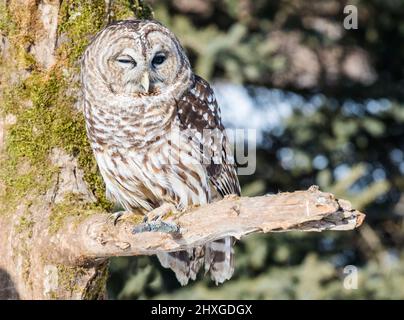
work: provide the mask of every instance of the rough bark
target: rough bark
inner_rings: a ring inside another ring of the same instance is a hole
[[[15,228],[10,228],[10,218],[0,218],[1,233],[0,238],[1,249],[0,271],[1,298],[30,298],[34,299],[67,298],[85,299],[90,298],[103,298],[105,294],[104,287],[107,274],[107,257],[119,256],[150,255],[160,251],[173,251],[185,249],[229,235],[239,238],[254,232],[265,232],[344,230],[351,230],[361,225],[365,215],[353,209],[348,201],[334,199],[332,194],[322,192],[312,186],[309,190],[250,198],[231,196],[212,204],[191,209],[178,217],[173,216],[167,220],[176,223],[180,228],[180,234],[174,234],[155,232],[132,233],[135,225],[132,221],[121,220],[116,226],[107,221],[108,213],[94,213],[78,223],[68,218],[63,227],[53,234],[49,232],[49,225],[36,222],[29,239],[16,235]],[[46,208],[38,209],[37,213],[43,215]]]
[[[208,205],[193,208],[181,214],[174,214],[163,220],[166,222],[175,223],[181,231],[177,233],[153,232],[134,232],[134,228],[145,224],[134,224],[132,219],[119,221],[115,226],[111,223],[106,222],[108,217],[104,214],[94,214],[83,221],[77,226],[72,228],[69,224],[57,234],[49,238],[51,246],[48,250],[55,262],[74,265],[89,264],[96,259],[101,259],[106,257],[121,256],[152,255],[162,251],[166,252],[184,250],[215,240],[228,236],[232,236],[238,239],[251,233],[264,232],[308,231],[343,230],[351,230],[361,225],[365,215],[352,208],[348,201],[335,199],[332,194],[319,191],[316,186],[312,186],[309,190],[256,197],[245,197],[229,196],[222,200]],[[154,210],[161,211],[164,206]]]
[[[105,299],[105,285],[108,273],[108,257],[123,255],[149,255],[161,250],[171,251],[185,248],[228,235],[240,237],[253,232],[287,231],[294,230],[312,231],[353,229],[361,223],[364,215],[350,208],[348,202],[335,200],[332,195],[321,192],[314,188],[306,191],[255,198],[230,198],[205,207],[195,208],[178,219],[181,236],[158,233],[132,234],[133,221],[124,221],[114,227],[105,223],[108,205],[103,196],[104,192],[84,131],[80,110],[81,102],[78,87],[78,60],[83,48],[92,34],[111,20],[126,18],[135,13],[139,16],[148,16],[151,12],[139,1],[134,1],[76,0],[0,0],[0,299]]]

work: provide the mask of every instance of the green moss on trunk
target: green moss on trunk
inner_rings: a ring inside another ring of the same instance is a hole
[[[0,178],[6,184],[6,191],[1,201],[8,204],[2,211],[10,211],[28,195],[41,194],[48,189],[58,168],[52,166],[49,160],[49,154],[52,148],[60,148],[77,157],[79,166],[84,172],[84,178],[97,200],[97,207],[108,210],[111,204],[106,200],[104,186],[100,176],[89,144],[86,137],[84,119],[81,113],[73,107],[76,102],[76,97],[68,92],[78,89],[78,61],[85,47],[96,32],[106,25],[106,9],[104,0],[63,1],[59,13],[58,36],[62,43],[56,51],[57,63],[49,70],[44,70],[36,64],[35,59],[26,50],[33,42],[40,29],[40,23],[36,14],[37,2],[31,1],[20,8],[13,3],[7,8],[3,6],[0,10],[2,33],[9,37],[11,46],[10,51],[12,61],[8,66],[10,73],[14,71],[15,65],[30,72],[29,76],[14,86],[4,88],[0,111],[3,116],[11,114],[16,116],[16,123],[8,130],[6,140],[6,158],[1,160]],[[114,2],[111,11],[114,18],[129,18],[135,12],[143,17],[151,18],[151,10],[140,1],[119,0]]]
[[[113,1],[111,7],[107,8],[105,0],[62,0],[59,12],[57,34],[58,42],[55,54],[56,62],[50,69],[44,69],[35,59],[31,52],[32,45],[43,35],[43,29],[38,12],[39,1],[34,0],[20,1],[10,0],[6,5],[0,4],[0,35],[8,41],[7,58],[0,61],[0,117],[14,119],[6,125],[4,145],[0,159],[0,179],[1,183],[0,206],[0,214],[12,214],[19,205],[25,205],[26,209],[44,195],[55,182],[55,177],[60,169],[51,162],[50,155],[54,147],[63,150],[68,154],[75,156],[88,187],[97,200],[93,203],[89,203],[73,194],[68,194],[61,203],[52,206],[49,218],[49,233],[56,233],[64,224],[67,218],[77,224],[90,214],[111,209],[111,203],[105,198],[105,188],[86,135],[84,118],[78,101],[79,83],[79,61],[83,51],[93,35],[111,21],[133,17],[135,12],[139,18],[151,18],[152,12],[142,1],[122,0]],[[103,298],[108,271],[106,265],[95,269],[96,274],[88,284],[81,282],[91,270],[80,267],[57,266],[59,283],[59,289],[50,293],[50,297],[68,297],[80,292],[87,299]],[[30,214],[23,213],[19,218],[14,230],[27,240],[32,238],[35,228],[35,221]],[[23,277],[27,285],[31,287],[30,278],[31,260],[29,254],[31,250],[24,241],[24,246],[18,250],[23,258]]]

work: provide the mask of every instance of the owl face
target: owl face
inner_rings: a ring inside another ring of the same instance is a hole
[[[103,81],[103,85],[114,94],[137,97],[142,96],[155,96],[163,93],[178,85],[182,74],[190,72],[189,62],[181,46],[175,36],[165,27],[155,21],[123,21],[108,27],[98,34],[87,50],[84,61],[96,61],[96,75]]]

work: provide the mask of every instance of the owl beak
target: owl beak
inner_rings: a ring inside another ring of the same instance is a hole
[[[149,75],[146,71],[142,76],[141,79],[140,84],[142,88],[143,88],[146,93],[150,92],[149,91],[149,86],[150,82],[149,79]]]

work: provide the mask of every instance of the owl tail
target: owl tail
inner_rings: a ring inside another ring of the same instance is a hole
[[[235,241],[233,237],[226,237],[189,250],[167,253],[158,253],[157,256],[160,262],[163,267],[172,269],[181,285],[186,286],[189,280],[190,279],[195,280],[198,272],[204,264],[205,273],[210,272],[211,279],[218,285],[226,280],[230,279],[234,271],[234,251],[233,246]]]
[[[222,239],[211,242],[205,245],[205,273],[210,272],[211,279],[215,281],[216,285],[230,279],[234,272],[234,249],[235,237],[227,237]]]

